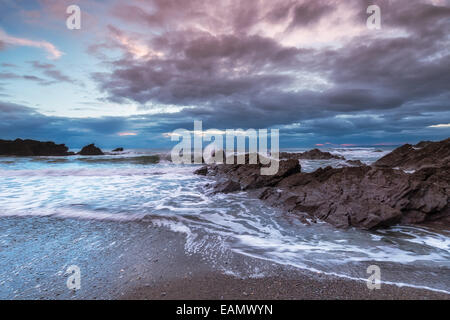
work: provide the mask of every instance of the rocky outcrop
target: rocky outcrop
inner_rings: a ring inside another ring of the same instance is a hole
[[[281,152],[280,155],[280,159],[295,159],[314,160],[328,160],[332,159],[345,160],[345,158],[341,156],[335,155],[328,152],[325,152],[318,149],[314,149],[301,153],[295,153]]]
[[[91,144],[82,148],[82,150],[77,154],[82,155],[87,155],[91,156],[100,155],[104,155],[104,154],[101,149],[97,147],[93,144]]]
[[[425,167],[441,167],[450,165],[450,138],[439,142],[424,141],[414,145],[406,144],[396,149],[390,153],[376,161],[373,165],[377,167],[390,168],[399,168],[409,170],[416,170]]]
[[[117,148],[111,151],[114,152],[123,152],[124,150],[124,148],[120,147],[118,148]]]
[[[208,172],[208,167],[204,166],[205,167],[202,167],[194,171],[194,174],[199,175],[201,175],[206,176]]]
[[[346,160],[346,164],[347,164],[351,166],[365,166],[365,164],[359,160]]]
[[[367,229],[383,227],[398,223],[420,223],[441,218],[450,215],[449,205],[450,183],[450,168],[426,168],[409,175],[399,170],[374,168],[367,166],[334,169],[330,167],[318,170],[312,173],[301,173],[287,177],[273,188],[266,188],[259,197],[273,206],[281,208],[289,212],[305,213],[329,223],[337,227],[355,227]]]
[[[64,156],[71,155],[74,153],[68,152],[69,148],[63,144],[56,144],[53,142],[40,142],[40,141],[25,139],[27,140],[17,139],[13,141],[9,140],[0,140],[0,155],[7,156]]]
[[[215,186],[215,191],[219,193],[223,183],[227,183],[229,181],[233,181],[239,183],[241,190],[250,190],[270,186],[274,186],[284,178],[288,176],[301,171],[300,165],[298,161],[293,159],[287,160],[281,160],[279,163],[279,169],[276,175],[260,175],[262,164],[258,160],[258,164],[248,164],[248,154],[246,160],[246,164],[236,164],[230,165],[224,164],[212,165],[203,167],[198,170],[196,174],[202,174],[211,176],[215,176],[222,181]]]
[[[249,191],[271,206],[279,208],[306,221],[308,217],[325,221],[337,227],[354,227],[368,229],[384,227],[399,223],[412,224],[437,220],[450,221],[449,197],[450,193],[450,165],[425,167],[411,174],[393,168],[361,165],[357,162],[350,163],[358,167],[331,168],[331,167],[321,168],[311,173],[302,172],[297,159],[280,160],[278,174],[271,176],[260,176],[261,164],[228,165],[224,164],[205,166],[198,170],[198,174],[214,176],[217,181],[213,188],[214,192],[232,192],[242,190]],[[424,148],[431,148],[445,154],[445,141],[438,144],[427,144]],[[415,158],[399,147],[395,152],[402,159]],[[424,157],[418,157],[423,164],[432,162]],[[416,149],[407,147],[409,151],[415,153]],[[428,154],[432,159],[436,156]]]

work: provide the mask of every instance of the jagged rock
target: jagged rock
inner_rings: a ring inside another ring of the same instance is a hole
[[[73,153],[68,152],[68,147],[63,144],[56,144],[53,142],[40,142],[40,141],[25,139],[27,140],[17,139],[13,141],[9,140],[0,140],[0,155],[13,156],[67,156],[73,154]]]
[[[84,155],[104,155],[104,154],[101,149],[97,147],[93,144],[91,144],[82,148],[82,150],[77,154]]]
[[[376,161],[373,165],[379,167],[399,168],[411,170],[416,170],[425,167],[441,167],[450,165],[450,138],[439,142],[429,142],[427,141],[421,142],[414,146],[406,144],[396,149],[390,153]]]
[[[411,174],[391,168],[382,168],[375,166],[365,166],[337,168],[328,167],[319,169],[311,173],[302,173],[297,160],[280,160],[280,171],[274,176],[261,176],[260,171],[261,164],[226,165],[220,164],[206,167],[207,175],[216,177],[218,181],[214,188],[217,193],[223,190],[249,190],[271,206],[280,208],[287,212],[305,220],[305,215],[325,221],[337,227],[354,227],[368,229],[384,227],[399,223],[412,224],[437,220],[450,221],[449,197],[450,193],[450,166],[423,168]],[[408,158],[408,154],[417,150],[408,146],[394,152]],[[427,144],[424,148],[443,151],[444,147],[442,142],[438,148],[436,144]],[[425,163],[430,163],[424,158],[419,158]],[[434,154],[429,154],[429,158],[435,158]]]
[[[352,166],[365,166],[365,164],[359,160],[347,160],[346,163]]]
[[[228,180],[226,181],[218,184],[214,189],[215,192],[218,193],[229,193],[242,190],[241,189],[241,184],[232,180]]]
[[[325,152],[318,149],[314,149],[301,153],[295,153],[281,152],[280,154],[280,158],[283,159],[295,159],[314,160],[328,160],[332,159],[345,160],[345,158],[341,156],[335,155],[328,152]]]
[[[208,170],[208,174],[216,176],[219,178],[223,177],[228,180],[232,180],[239,183],[242,190],[248,190],[260,188],[268,186],[273,186],[284,178],[290,175],[302,171],[298,160],[290,159],[292,160],[283,160],[279,161],[279,171],[274,175],[261,175],[261,168],[263,165],[259,162],[256,164],[238,164],[230,165],[222,164],[211,166]],[[220,182],[216,188],[216,189],[220,189]]]
[[[430,144],[435,143],[431,141],[422,141],[420,142],[413,146],[417,148],[422,148],[428,146]]]
[[[281,193],[270,190],[261,198],[275,206],[285,206],[284,203],[289,199],[291,204],[286,210],[293,212],[297,211],[306,212],[313,216],[328,222],[338,227],[348,227],[352,226],[367,229],[387,226],[397,223],[418,223],[439,218],[450,214],[449,207],[449,181],[450,173],[449,168],[427,168],[410,175],[398,170],[374,168],[368,166],[334,169],[330,167],[318,170],[312,173],[302,173],[290,176],[279,183],[276,188],[283,190]]]
[[[120,147],[118,148],[117,148],[111,151],[114,152],[123,152],[124,150],[124,148]]]
[[[194,171],[194,174],[199,175],[201,175],[206,176],[208,172],[208,167],[206,166],[204,166]]]

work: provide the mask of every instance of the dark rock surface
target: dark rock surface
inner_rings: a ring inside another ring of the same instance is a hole
[[[365,166],[365,164],[359,160],[347,160],[346,163],[347,164],[351,166]]]
[[[328,160],[332,159],[345,160],[345,158],[341,156],[335,155],[328,152],[325,152],[318,149],[314,149],[301,153],[295,153],[281,152],[280,155],[280,159],[295,159],[314,160]]]
[[[447,139],[442,141],[436,142],[423,141],[414,146],[409,144],[406,144],[394,150],[374,163],[374,166],[388,168],[399,168],[413,170],[419,169],[425,167],[435,167],[450,166],[450,138]]]
[[[420,223],[441,218],[450,215],[449,205],[450,183],[450,168],[425,168],[410,175],[398,170],[374,168],[369,166],[334,169],[330,167],[319,169],[312,173],[301,173],[284,178],[275,188],[266,189],[259,197],[274,206],[280,207],[290,212],[304,212],[338,227],[355,227],[367,229],[387,226],[398,223]]]
[[[231,180],[231,181],[238,182],[241,190],[248,190],[260,188],[268,186],[274,186],[284,178],[288,176],[301,171],[301,168],[298,160],[291,159],[289,160],[281,160],[279,163],[279,169],[276,175],[261,175],[260,172],[263,165],[259,162],[258,164],[237,164],[231,165],[223,164],[206,166],[199,169],[201,173],[205,173],[206,169],[208,175],[217,177],[222,180],[215,186],[215,191],[219,192],[222,187],[221,184],[226,183]],[[248,155],[246,161],[248,163]]]
[[[120,147],[118,148],[117,148],[111,151],[114,152],[123,152],[124,150],[124,148]]]
[[[28,140],[17,139],[13,141],[9,140],[0,140],[0,155],[13,156],[66,156],[74,153],[68,152],[68,147],[63,144],[56,144],[53,142],[42,142],[34,140]]]
[[[93,144],[91,144],[82,148],[82,150],[77,154],[84,155],[104,155],[104,154],[101,149],[97,147]]]
[[[206,176],[208,172],[208,167],[204,166],[205,167],[202,167],[194,171],[194,174]]]
[[[297,159],[281,160],[278,174],[271,176],[260,176],[261,164],[249,164],[231,165],[221,164],[202,167],[197,173],[214,177],[218,180],[214,187],[214,192],[231,192],[241,190],[254,190],[252,193],[273,207],[277,207],[298,217],[302,221],[318,219],[325,221],[337,227],[354,227],[368,229],[384,227],[399,223],[413,224],[439,220],[448,224],[450,217],[449,199],[450,191],[450,164],[441,161],[441,168],[433,164],[440,153],[445,158],[449,148],[447,140],[436,143],[428,143],[420,150],[408,145],[394,150],[393,154],[385,156],[397,166],[403,163],[412,163],[413,159],[420,162],[422,168],[411,174],[393,168],[361,165],[357,161],[350,163],[359,166],[355,167],[334,168],[328,167],[319,169],[311,173],[302,173]],[[427,164],[434,166],[422,167]],[[424,149],[426,153],[419,152]],[[248,164],[248,154],[246,158]]]

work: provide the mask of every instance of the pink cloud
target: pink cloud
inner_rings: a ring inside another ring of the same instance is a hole
[[[0,28],[0,41],[8,45],[17,46],[22,46],[35,47],[43,49],[49,53],[49,58],[53,59],[57,59],[61,57],[63,53],[59,50],[54,45],[49,42],[45,41],[38,41],[22,38],[11,36],[7,34],[2,30]]]

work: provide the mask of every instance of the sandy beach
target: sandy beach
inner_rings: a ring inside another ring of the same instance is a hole
[[[1,298],[14,299],[210,299],[421,299],[449,299],[450,295],[431,291],[383,284],[380,290],[369,290],[364,282],[329,276],[253,258],[227,250],[205,250],[198,248],[197,252],[186,252],[186,235],[173,232],[164,227],[154,225],[151,221],[137,222],[96,221],[75,219],[2,217],[0,227],[2,248],[0,252],[2,273],[0,280],[2,285]],[[75,291],[67,289],[65,269],[73,263],[81,268],[81,289]],[[6,243],[9,232],[19,232],[16,240]]]

